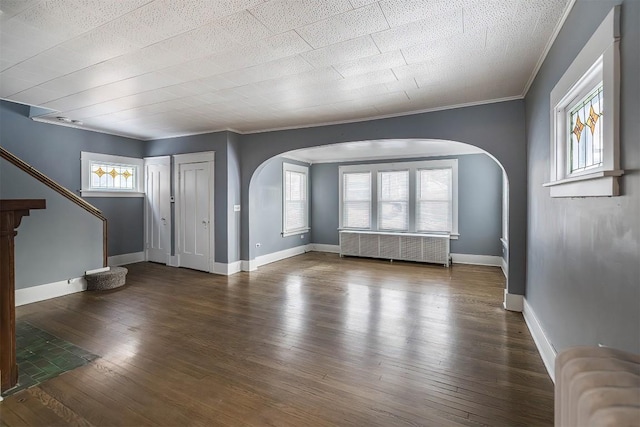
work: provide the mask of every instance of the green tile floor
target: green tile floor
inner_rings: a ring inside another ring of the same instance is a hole
[[[16,322],[16,333],[17,359],[19,374],[17,386],[3,393],[2,396],[6,396],[40,383],[68,371],[87,364],[98,356],[70,343],[52,335],[26,322]]]

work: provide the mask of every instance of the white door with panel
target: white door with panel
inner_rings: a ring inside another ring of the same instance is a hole
[[[146,260],[166,264],[170,256],[171,233],[170,176],[170,158],[168,157],[145,158],[145,236]]]
[[[203,161],[195,162],[187,161],[181,156],[176,156],[176,165],[178,185],[177,190],[177,207],[178,212],[177,235],[177,253],[179,257],[180,266],[210,272],[213,268],[213,246],[212,219],[213,211],[212,207],[213,197],[213,161]]]

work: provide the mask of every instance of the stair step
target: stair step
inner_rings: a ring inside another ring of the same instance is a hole
[[[110,270],[86,275],[85,278],[87,282],[87,290],[107,290],[117,288],[123,286],[126,282],[126,275],[128,271],[125,267],[111,267]]]

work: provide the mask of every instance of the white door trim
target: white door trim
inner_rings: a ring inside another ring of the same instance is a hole
[[[171,174],[171,156],[158,156],[156,157],[147,157],[143,158],[144,161],[143,168],[146,174],[146,166],[151,165],[161,165],[169,167],[169,173]],[[146,200],[146,175],[145,178],[145,196],[144,219],[144,260],[148,262],[148,252],[147,248],[148,240],[148,226],[147,221],[149,212],[148,211],[148,204]],[[171,207],[169,205],[168,216],[168,223],[171,227],[172,221]],[[171,242],[167,242],[169,250],[167,257],[167,265],[169,265],[169,261],[171,248]],[[170,193],[172,188],[171,176],[169,178]],[[169,230],[169,236],[172,234]]]
[[[178,261],[176,267],[180,267],[180,259],[179,255],[180,251],[180,190],[179,179],[180,165],[184,164],[209,162],[209,188],[214,192],[210,198],[210,204],[209,208],[210,212],[209,240],[209,253],[208,272],[214,273],[215,247],[214,233],[215,229],[214,200],[215,196],[214,177],[215,166],[214,162],[215,158],[215,152],[214,151],[204,152],[181,154],[172,155],[174,159],[173,170],[173,178],[175,217],[174,235],[176,260]]]

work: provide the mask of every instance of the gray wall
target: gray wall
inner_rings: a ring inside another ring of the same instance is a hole
[[[621,130],[620,139],[624,176],[621,183],[622,196],[609,198],[550,198],[549,189],[541,187],[549,178],[550,144],[549,94],[552,89],[605,16],[618,1],[588,1],[578,0],[548,55],[526,98],[526,122],[527,128],[529,197],[528,258],[526,298],[555,349],[559,351],[571,346],[602,344],[638,353],[640,349],[640,148],[638,133],[640,94],[640,0],[622,1],[621,22]]]
[[[283,217],[282,194],[282,171],[284,162],[308,166],[308,164],[280,157],[276,157],[268,161],[256,172],[250,186],[250,219],[252,227],[250,254],[252,259],[258,256],[264,255],[283,250],[292,248],[310,243],[310,233],[284,237],[281,235]],[[262,245],[256,248],[257,243]]]
[[[102,221],[81,208],[5,160],[0,158],[0,199],[46,199],[46,210],[32,210],[29,216],[23,218],[15,240],[15,260],[16,290],[82,276],[86,270],[101,268],[103,264],[102,241]]]
[[[144,153],[144,142],[138,140],[31,121],[29,117],[29,106],[4,101],[0,101],[0,145],[66,188],[79,194],[81,184],[80,153],[82,151],[142,158]],[[108,222],[108,252],[109,256],[142,251],[144,235],[144,198],[92,198],[86,200],[104,212]]]
[[[237,245],[229,236],[229,227],[236,228],[233,212],[233,205],[230,205],[230,193],[233,200],[239,199],[239,185],[237,137],[227,131],[206,134],[149,141],[146,144],[145,157],[192,153],[211,151],[215,151],[214,174],[214,226],[215,240],[214,257],[216,262],[225,263],[236,261],[237,251]],[[172,247],[171,254],[175,253],[174,231],[175,227],[174,221],[175,217],[174,207],[172,205]],[[228,149],[231,145],[232,149],[231,172],[229,170]],[[232,257],[229,256],[229,247],[232,247]],[[175,194],[172,180],[172,195]]]
[[[510,242],[508,291],[514,294],[524,294],[525,289],[526,233],[526,179],[526,153],[524,101],[510,101],[420,114],[354,123],[259,133],[242,136],[241,152],[242,162],[242,207],[250,206],[248,187],[251,178],[260,165],[268,159],[295,149],[318,146],[342,142],[370,140],[425,138],[459,141],[480,147],[496,158],[504,168],[509,178],[510,186],[509,232]],[[251,259],[250,246],[250,237],[253,231],[248,210],[244,209],[242,215],[241,254],[243,259]]]
[[[501,231],[502,207],[501,203],[502,191],[502,170],[496,162],[485,154],[473,154],[469,155],[393,160],[395,162],[458,158],[458,198],[459,208],[458,221],[460,238],[451,242],[451,253],[502,256]],[[374,162],[370,161],[320,164],[314,164],[311,169],[312,195],[312,231],[311,242],[335,245],[340,244],[337,230],[339,221],[339,198],[338,169],[339,165],[358,164],[385,163],[389,160]]]

